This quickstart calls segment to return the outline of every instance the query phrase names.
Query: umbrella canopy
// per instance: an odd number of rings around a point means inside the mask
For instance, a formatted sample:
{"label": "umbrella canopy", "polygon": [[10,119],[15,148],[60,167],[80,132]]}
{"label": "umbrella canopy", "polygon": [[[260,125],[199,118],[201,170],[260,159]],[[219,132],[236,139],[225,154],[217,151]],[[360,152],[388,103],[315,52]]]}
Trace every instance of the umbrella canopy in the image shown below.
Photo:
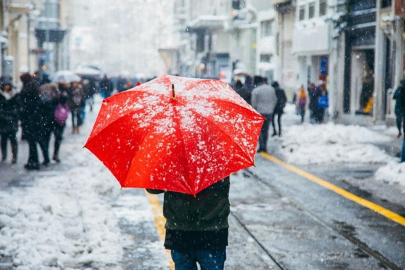
{"label": "umbrella canopy", "polygon": [[101,75],[101,71],[94,68],[93,68],[86,66],[80,66],[73,72],[76,74],[82,77],[84,76],[88,76],[99,77]]}
{"label": "umbrella canopy", "polygon": [[167,190],[191,194],[195,194],[232,173],[253,165],[257,142],[264,118],[258,113],[223,81],[192,79],[164,75],[154,80],[113,96],[104,100],[96,122],[85,146],[107,166],[123,187],[134,187]]}
{"label": "umbrella canopy", "polygon": [[78,82],[82,79],[80,77],[73,72],[69,70],[60,70],[62,71],[57,71],[52,78],[52,82],[61,83],[65,83]]}
{"label": "umbrella canopy", "polygon": [[233,72],[234,75],[237,76],[250,76],[250,74],[247,70],[243,69],[235,69]]}

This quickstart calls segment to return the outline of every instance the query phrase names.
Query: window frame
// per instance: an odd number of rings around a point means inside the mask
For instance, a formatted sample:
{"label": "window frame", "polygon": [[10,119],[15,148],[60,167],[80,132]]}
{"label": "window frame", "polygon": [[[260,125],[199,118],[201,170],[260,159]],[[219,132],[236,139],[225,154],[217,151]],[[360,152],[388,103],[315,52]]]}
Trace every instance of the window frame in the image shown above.
{"label": "window frame", "polygon": [[[262,38],[269,37],[273,36],[273,31],[274,19],[268,19],[270,20],[265,20],[260,22],[260,37]],[[267,26],[269,27],[266,27]]]}
{"label": "window frame", "polygon": [[[316,14],[316,2],[312,2],[308,3],[308,20],[309,20],[313,19],[317,17]],[[311,9],[313,9],[313,13],[311,14]],[[310,16],[312,15],[312,17]]]}
{"label": "window frame", "polygon": [[[273,58],[273,54],[269,53],[261,53],[259,56],[259,62],[262,63],[271,63]],[[268,57],[268,61],[264,61],[265,56],[267,60],[267,56]]]}
{"label": "window frame", "polygon": [[[298,21],[304,21],[306,18],[306,5],[301,5],[300,7],[299,5],[298,14]],[[300,16],[303,15],[302,17]]]}
{"label": "window frame", "polygon": [[[328,1],[326,0],[319,0],[319,17],[322,17],[327,15],[328,11]],[[325,4],[324,14],[321,14],[322,8],[321,10],[321,5],[324,4]]]}

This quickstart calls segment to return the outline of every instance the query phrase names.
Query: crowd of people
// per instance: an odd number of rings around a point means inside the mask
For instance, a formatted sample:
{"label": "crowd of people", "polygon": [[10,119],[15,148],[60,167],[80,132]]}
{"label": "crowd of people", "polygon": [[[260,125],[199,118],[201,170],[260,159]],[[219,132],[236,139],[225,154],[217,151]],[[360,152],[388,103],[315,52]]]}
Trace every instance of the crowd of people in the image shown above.
{"label": "crowd of people", "polygon": [[13,85],[12,78],[6,76],[0,77],[0,131],[1,141],[2,163],[7,162],[8,152],[8,141],[11,145],[11,164],[17,163],[18,155],[18,146],[17,133],[20,125],[21,127],[21,139],[27,141],[29,148],[29,154],[28,161],[25,165],[26,170],[38,170],[41,166],[39,159],[38,146],[41,150],[43,158],[42,166],[48,166],[51,161],[49,153],[49,147],[53,133],[54,137],[54,148],[52,160],[58,163],[60,162],[59,152],[67,119],[70,111],[72,118],[72,134],[80,133],[79,129],[82,124],[85,117],[85,113],[86,101],[89,105],[91,110],[94,103],[93,95],[97,92],[95,82],[91,79],[68,83],[61,81],[57,83],[51,83],[47,76],[39,76],[37,72],[32,75],[28,73],[24,73],[20,77],[22,84],[20,91],[17,91]]}
{"label": "crowd of people", "polygon": [[[272,136],[282,136],[282,117],[287,101],[287,97],[284,90],[277,81],[272,82],[270,86],[267,78],[259,76],[251,77],[246,75],[244,85],[240,80],[236,80],[234,89],[241,97],[266,118],[262,130],[259,140],[259,148],[258,152],[265,152],[268,138],[268,131],[271,122],[273,128],[273,132]],[[303,84],[294,95],[292,100],[296,107],[297,114],[301,116],[301,123],[305,121],[306,108],[308,107],[310,111],[310,122],[320,124],[325,122],[325,117],[329,104],[328,93],[324,81],[319,81],[317,86],[311,82],[306,90]]]}

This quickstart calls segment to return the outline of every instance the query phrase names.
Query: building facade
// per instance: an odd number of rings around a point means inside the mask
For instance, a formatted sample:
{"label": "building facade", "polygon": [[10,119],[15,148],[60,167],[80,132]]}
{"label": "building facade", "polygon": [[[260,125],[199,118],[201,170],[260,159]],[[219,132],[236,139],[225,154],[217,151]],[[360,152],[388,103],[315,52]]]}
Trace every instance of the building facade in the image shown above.
{"label": "building facade", "polygon": [[66,8],[69,4],[69,0],[5,0],[0,3],[0,11],[2,18],[0,26],[2,30],[0,39],[1,45],[1,74],[12,76],[15,82],[19,82],[19,77],[21,73],[39,71],[53,72],[59,69],[68,67],[62,59],[67,59],[70,51],[63,48],[62,44],[67,29],[63,25],[70,10]]}

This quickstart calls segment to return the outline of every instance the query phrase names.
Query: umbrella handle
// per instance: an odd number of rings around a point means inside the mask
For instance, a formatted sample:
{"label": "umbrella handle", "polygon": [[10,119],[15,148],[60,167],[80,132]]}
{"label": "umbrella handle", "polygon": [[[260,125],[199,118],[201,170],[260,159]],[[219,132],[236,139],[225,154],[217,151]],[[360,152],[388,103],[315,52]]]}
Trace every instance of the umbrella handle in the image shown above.
{"label": "umbrella handle", "polygon": [[176,100],[175,92],[175,88],[173,83],[172,86],[172,99],[175,100]]}

